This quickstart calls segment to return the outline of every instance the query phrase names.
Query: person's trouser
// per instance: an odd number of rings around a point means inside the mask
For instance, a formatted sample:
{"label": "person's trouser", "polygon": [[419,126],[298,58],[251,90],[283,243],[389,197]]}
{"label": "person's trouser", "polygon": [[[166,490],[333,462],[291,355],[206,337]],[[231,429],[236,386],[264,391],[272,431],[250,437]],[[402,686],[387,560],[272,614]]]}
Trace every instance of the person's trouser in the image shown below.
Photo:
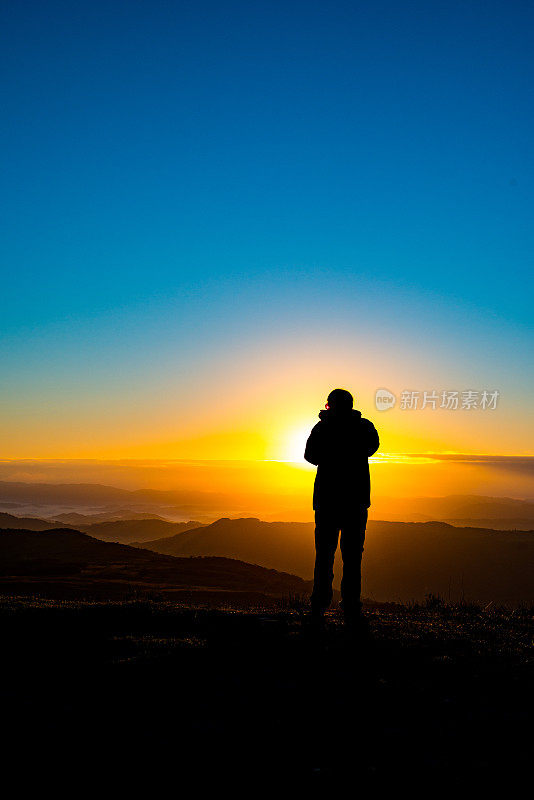
{"label": "person's trouser", "polygon": [[357,505],[348,511],[336,511],[317,509],[315,513],[315,539],[316,555],[314,575],[314,584],[311,601],[313,611],[317,613],[325,611],[331,603],[333,594],[332,586],[334,561],[340,532],[340,544],[343,563],[343,576],[341,584],[341,596],[344,613],[348,616],[360,613],[361,575],[361,565],[368,512],[367,506]]}

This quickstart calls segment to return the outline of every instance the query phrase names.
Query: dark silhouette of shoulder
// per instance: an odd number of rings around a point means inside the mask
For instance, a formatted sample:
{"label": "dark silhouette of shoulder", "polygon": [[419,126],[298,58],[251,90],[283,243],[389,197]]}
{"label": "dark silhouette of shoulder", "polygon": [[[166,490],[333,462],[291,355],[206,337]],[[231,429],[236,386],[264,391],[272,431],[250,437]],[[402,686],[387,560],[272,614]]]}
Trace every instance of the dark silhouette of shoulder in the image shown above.
{"label": "dark silhouette of shoulder", "polygon": [[304,456],[307,461],[317,466],[323,463],[365,459],[373,455],[379,447],[379,438],[375,427],[371,421],[362,417],[361,412],[356,410],[341,414],[326,409],[319,412],[320,421],[313,427],[307,442]]}

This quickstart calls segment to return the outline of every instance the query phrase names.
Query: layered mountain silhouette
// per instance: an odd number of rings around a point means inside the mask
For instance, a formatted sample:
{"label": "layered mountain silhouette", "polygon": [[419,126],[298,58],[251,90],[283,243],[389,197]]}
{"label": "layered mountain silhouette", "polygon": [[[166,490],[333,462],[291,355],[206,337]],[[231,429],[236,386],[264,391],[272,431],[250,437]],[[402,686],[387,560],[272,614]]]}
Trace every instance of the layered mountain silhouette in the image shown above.
{"label": "layered mountain silhouette", "polygon": [[170,522],[158,519],[139,520],[124,520],[98,523],[86,526],[76,525],[77,529],[87,533],[96,538],[105,541],[113,541],[128,544],[134,541],[138,544],[156,537],[173,536],[191,529],[197,529],[203,526],[199,521],[177,522]]}
{"label": "layered mountain silhouette", "polygon": [[379,498],[371,508],[372,516],[389,521],[444,521],[452,524],[503,529],[534,529],[534,503],[525,500],[503,497],[490,497],[475,495],[449,495],[442,497],[387,498]]}
{"label": "layered mountain silhouette", "polygon": [[478,519],[468,518],[450,518],[443,520],[457,527],[472,527],[491,528],[501,530],[530,531],[534,529],[534,519],[527,517],[509,517],[499,518],[487,517]]}
{"label": "layered mountain silhouette", "polygon": [[76,526],[86,526],[103,522],[111,522],[123,520],[130,520],[163,519],[165,518],[151,512],[138,512],[128,509],[116,509],[118,510],[104,512],[85,514],[75,512],[55,514],[54,521]]}
{"label": "layered mountain silhouette", "polygon": [[[463,598],[483,603],[534,604],[534,532],[502,531],[472,527],[459,528],[442,522],[408,523],[369,521],[364,552],[363,596],[381,601],[400,601],[423,600],[427,594],[438,594],[456,600]],[[290,571],[308,579],[312,578],[314,557],[313,540],[313,523],[269,523],[254,519],[222,519],[209,525],[159,540],[145,542],[143,546],[162,553],[184,556],[207,555],[237,558],[277,569]],[[339,568],[335,574],[339,583]]]}
{"label": "layered mountain silhouette", "polygon": [[58,598],[86,597],[103,599],[122,598],[128,594],[157,592],[158,596],[187,601],[203,601],[211,603],[257,603],[268,604],[290,595],[307,595],[312,585],[297,576],[230,559],[214,557],[181,558],[166,556],[120,544],[103,542],[73,529],[55,529],[47,531],[0,530],[0,592],[15,594],[36,594]]}
{"label": "layered mountain silhouette", "polygon": [[44,519],[31,517],[21,517],[0,511],[0,529],[23,529],[37,531],[49,530],[54,527],[57,527],[57,522],[53,522]]}
{"label": "layered mountain silhouette", "polygon": [[[515,604],[534,603],[533,580],[534,503],[512,498],[499,498],[470,495],[451,496],[393,500],[397,512],[404,515],[404,521],[370,519],[365,545],[363,593],[377,600],[422,600],[427,593],[439,594],[457,601],[462,596],[476,601]],[[0,528],[44,531],[64,526],[64,520],[97,540],[135,545],[163,555],[176,556],[211,556],[235,559],[297,575],[306,580],[312,578],[314,557],[313,522],[263,522],[256,518],[220,519],[209,524],[198,522],[169,522],[142,506],[157,508],[164,517],[165,509],[183,510],[165,503],[177,502],[182,493],[151,490],[130,491],[92,484],[33,484],[0,482],[0,495],[4,509],[14,504],[21,516],[0,512]],[[89,515],[76,511],[58,513],[59,519],[22,515],[22,509],[32,506],[53,509],[55,503],[91,511]],[[371,511],[378,515],[382,508],[380,499]],[[438,520],[449,517],[455,526]],[[338,564],[336,568],[337,586],[340,578]],[[413,517],[423,521],[404,522]]]}
{"label": "layered mountain silhouette", "polygon": [[210,509],[225,507],[228,501],[228,495],[222,493],[191,490],[166,490],[144,489],[131,490],[93,483],[69,483],[59,484],[0,481],[0,500],[4,503],[9,501],[15,504],[37,505],[108,506],[114,505],[120,508],[128,507],[141,512],[153,510],[157,506],[168,506],[181,513],[187,513],[187,509],[200,508]]}
{"label": "layered mountain silhouette", "polygon": [[[172,536],[190,529],[202,527],[202,523],[198,521],[180,522],[170,522],[157,518],[139,519],[135,518],[130,520],[122,520],[102,522],[91,524],[76,524],[76,530],[88,533],[95,538],[103,540],[127,544],[135,540],[137,544],[156,537]],[[51,520],[29,517],[20,517],[6,513],[0,513],[0,529],[22,529],[38,531],[50,530],[63,525],[63,516],[86,519],[85,515],[77,514],[59,515],[57,519]]]}
{"label": "layered mountain silhouette", "polygon": [[[28,516],[42,516],[78,527],[101,521],[147,517],[152,518],[160,517],[183,520],[190,518],[211,521],[232,509],[232,515],[245,516],[243,505],[234,510],[235,500],[229,506],[229,496],[222,493],[181,490],[155,490],[149,489],[129,490],[105,485],[88,483],[70,484],[29,483],[0,480],[0,507]],[[370,517],[390,521],[446,521],[456,525],[468,525],[504,529],[534,529],[534,502],[513,498],[472,495],[449,495],[441,497],[374,497]],[[76,519],[76,514],[89,515],[89,519]],[[277,510],[273,507],[273,516],[269,513],[268,518],[273,519]]]}
{"label": "layered mountain silhouette", "polygon": [[[145,542],[142,546],[160,553],[183,556],[210,555],[222,555],[264,565],[284,564],[283,569],[311,577],[313,573],[314,558],[313,535],[314,527],[312,523],[286,522],[265,522],[255,518],[247,518],[235,519],[223,518],[208,525],[173,536]],[[142,542],[132,542],[132,546],[140,546]]]}

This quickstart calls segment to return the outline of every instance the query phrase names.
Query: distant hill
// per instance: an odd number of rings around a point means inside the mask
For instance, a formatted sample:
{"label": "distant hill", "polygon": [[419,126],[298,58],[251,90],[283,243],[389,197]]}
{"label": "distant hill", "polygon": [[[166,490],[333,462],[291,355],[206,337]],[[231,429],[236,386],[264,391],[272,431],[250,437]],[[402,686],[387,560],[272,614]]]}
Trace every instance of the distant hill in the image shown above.
{"label": "distant hill", "polygon": [[455,524],[470,524],[476,521],[485,523],[490,528],[502,528],[502,524],[494,525],[495,520],[505,521],[520,520],[530,529],[534,529],[534,503],[521,499],[502,497],[491,497],[475,495],[449,495],[440,497],[376,498],[371,508],[372,517],[392,521],[446,521]]}
{"label": "distant hill", "polygon": [[105,485],[90,483],[65,483],[61,484],[0,481],[0,501],[6,502],[59,505],[64,504],[84,506],[93,505],[112,504],[132,508],[137,506],[139,511],[147,510],[143,505],[173,505],[183,509],[192,505],[210,507],[224,505],[229,498],[223,493],[189,490],[165,490],[145,489],[129,490]]}
{"label": "distant hill", "polygon": [[[173,490],[140,489],[131,490],[93,483],[30,483],[0,480],[0,506],[9,510],[19,507],[21,514],[58,520],[63,524],[83,526],[101,521],[114,521],[119,513],[124,513],[124,518],[168,518],[183,521],[191,518],[209,522],[222,515],[243,516],[254,510],[254,505],[236,505],[235,497],[227,493],[179,489]],[[434,497],[386,497],[374,496],[370,518],[391,521],[408,522],[423,521],[451,521],[456,525],[483,525],[489,528],[534,529],[534,502],[515,498],[457,494]],[[309,508],[309,520],[313,515],[310,506],[305,505],[298,513],[304,515]],[[84,516],[88,514],[92,518],[84,520],[75,517],[78,513]],[[269,518],[277,519],[275,505]],[[288,519],[284,511],[280,518]]]}
{"label": "distant hill", "polygon": [[454,526],[465,527],[474,527],[487,528],[499,530],[512,530],[529,531],[534,532],[534,519],[530,518],[488,518],[474,519],[470,518],[458,519],[448,519],[442,520]]}
{"label": "distant hill", "polygon": [[364,555],[364,591],[370,597],[391,599],[421,599],[428,593],[441,594],[444,598],[472,600],[483,603],[515,605],[534,605],[534,533],[506,531],[473,527],[455,527],[442,522],[406,523],[370,522]]}
{"label": "distant hill", "polygon": [[[484,603],[534,604],[534,532],[501,531],[471,527],[458,528],[442,522],[409,523],[369,521],[364,552],[363,592],[366,597],[381,601],[399,601],[421,600],[429,593],[438,593],[457,601],[461,596]],[[290,571],[308,579],[312,577],[314,558],[313,523],[269,523],[254,519],[222,519],[204,527],[161,540],[145,542],[144,546],[161,553],[180,555],[216,555],[242,559],[261,565]],[[335,578],[339,582],[339,563]]]}
{"label": "distant hill", "polygon": [[296,576],[225,558],[179,558],[166,556],[120,544],[104,542],[72,529],[54,529],[42,532],[19,530],[0,530],[0,592],[14,594],[35,594],[59,598],[87,597],[104,599],[124,596],[133,593],[156,592],[158,596],[180,600],[216,603],[270,603],[289,594],[309,594],[310,584]]}
{"label": "distant hill", "polygon": [[162,538],[184,532],[188,530],[202,527],[202,523],[197,521],[181,522],[174,523],[158,519],[149,519],[139,520],[123,520],[112,522],[105,522],[88,525],[78,525],[77,528],[96,538],[106,541],[114,541],[129,544],[135,541],[140,544],[155,537]]}
{"label": "distant hill", "polygon": [[166,519],[154,513],[148,512],[137,512],[127,509],[120,509],[120,510],[100,512],[101,513],[85,514],[75,512],[55,514],[54,521],[75,526],[87,526],[103,522],[112,522],[122,520],[127,520]]}
{"label": "distant hill", "polygon": [[0,528],[19,529],[38,531],[48,530],[54,527],[57,527],[57,523],[55,522],[38,518],[28,517],[19,517],[8,513],[0,512]]}
{"label": "distant hill", "polygon": [[[128,544],[134,540],[138,543],[157,537],[171,536],[195,528],[201,527],[202,523],[198,521],[180,522],[175,523],[157,518],[148,517],[141,519],[130,519],[89,524],[76,524],[76,530],[88,533],[95,538],[105,541],[113,541]],[[65,517],[84,520],[88,518],[80,514],[71,514],[59,515],[57,520],[47,520],[30,517],[20,517],[6,513],[0,512],[0,529],[22,529],[38,531],[50,530],[56,528],[63,523]]]}
{"label": "distant hill", "polygon": [[310,578],[313,573],[314,556],[313,549],[313,533],[314,527],[312,523],[287,522],[264,522],[256,518],[233,519],[223,518],[208,525],[173,536],[151,541],[139,542],[132,542],[133,547],[141,545],[157,552],[173,555],[222,555],[264,565],[285,564],[282,568]]}
{"label": "distant hill", "polygon": [[97,484],[70,484],[30,483],[22,482],[0,481],[0,496],[3,501],[15,501],[19,503],[44,503],[59,504],[69,502],[74,505],[81,504],[119,502],[130,499],[132,492],[114,487]]}

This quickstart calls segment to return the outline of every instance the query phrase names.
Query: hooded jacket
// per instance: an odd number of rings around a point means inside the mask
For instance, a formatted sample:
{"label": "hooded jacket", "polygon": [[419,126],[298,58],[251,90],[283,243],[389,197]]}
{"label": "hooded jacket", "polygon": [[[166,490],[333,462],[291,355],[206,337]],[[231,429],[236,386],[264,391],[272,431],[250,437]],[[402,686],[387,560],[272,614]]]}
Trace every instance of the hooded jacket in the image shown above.
{"label": "hooded jacket", "polygon": [[379,436],[373,424],[361,416],[361,412],[356,410],[337,412],[330,410],[324,410],[319,413],[320,420],[313,428],[307,441],[304,457],[309,462],[317,466],[313,497],[313,509],[351,510],[357,505],[370,506],[370,480],[368,458],[376,452],[379,446]]}

